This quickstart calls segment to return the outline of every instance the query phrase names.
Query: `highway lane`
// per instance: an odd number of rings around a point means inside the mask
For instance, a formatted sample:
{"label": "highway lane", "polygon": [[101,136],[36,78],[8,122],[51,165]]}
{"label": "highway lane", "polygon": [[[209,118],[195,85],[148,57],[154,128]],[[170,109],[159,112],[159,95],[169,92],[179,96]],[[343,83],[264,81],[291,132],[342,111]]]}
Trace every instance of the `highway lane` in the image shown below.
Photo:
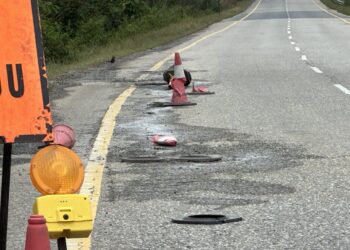
{"label": "highway lane", "polygon": [[[225,92],[226,98],[221,97],[220,109],[225,113],[232,113],[235,119],[229,116],[221,117],[228,120],[219,126],[230,128],[237,128],[256,133],[272,133],[273,137],[284,137],[305,143],[304,136],[310,136],[306,143],[310,143],[317,138],[322,142],[328,135],[336,136],[346,144],[346,136],[341,130],[347,128],[347,103],[348,97],[332,86],[337,83],[348,83],[347,71],[349,67],[348,40],[349,33],[346,25],[318,9],[312,2],[299,3],[299,11],[303,14],[291,14],[291,34],[288,34],[288,16],[283,2],[266,1],[250,18],[231,32],[220,38],[208,48],[209,41],[198,45],[198,49],[207,50],[196,61],[199,65],[215,68],[214,72],[220,73],[209,77],[214,82],[226,82],[217,87],[218,91]],[[221,112],[213,114],[209,107],[214,105],[217,100],[207,99],[200,108],[200,112],[204,115],[195,119],[203,119],[202,123],[212,125],[216,124],[215,115],[220,116]],[[188,51],[187,55],[191,57],[199,52]],[[326,30],[319,31],[319,26],[327,26]],[[302,15],[311,15],[311,18],[298,18]],[[305,8],[313,6],[313,11],[305,11]],[[301,60],[304,53],[308,61]],[[310,31],[312,24],[314,22],[314,31]],[[300,15],[295,20],[292,15]],[[300,133],[293,136],[289,136],[293,133]],[[291,13],[299,13],[296,9]],[[278,4],[279,8],[271,6]],[[338,31],[338,36],[332,35]],[[226,40],[227,47],[223,49]],[[209,112],[213,118],[208,118]],[[333,46],[329,43],[333,39]],[[248,49],[252,53],[245,53]],[[294,49],[299,47],[300,51]],[[335,124],[340,125],[338,129]],[[345,147],[344,152],[349,148]],[[319,73],[318,69],[324,73]],[[195,107],[193,113],[197,111]]]}
{"label": "highway lane", "polygon": [[[264,0],[252,15],[232,28],[208,38],[182,52],[185,67],[205,71],[193,73],[194,78],[209,80],[211,89],[217,93],[213,96],[191,97],[199,105],[183,109],[147,110],[147,104],[153,100],[168,99],[170,94],[160,87],[139,88],[126,104],[134,109],[124,109],[120,115],[108,160],[96,222],[97,228],[104,228],[93,233],[92,249],[332,249],[348,249],[350,245],[349,217],[348,213],[349,181],[349,96],[333,85],[340,82],[346,86],[349,66],[349,26],[321,10],[310,0],[296,1]],[[129,154],[170,154],[183,152],[202,153],[221,153],[225,158],[220,164],[120,164],[120,157]],[[238,213],[245,219],[242,223],[219,226],[178,226],[170,223],[171,218],[202,212],[220,213],[227,214]],[[147,140],[147,136],[153,133],[167,133],[175,135],[181,140],[176,150],[166,150],[154,149]],[[176,51],[189,45],[190,40],[167,51]],[[162,69],[170,65],[172,61],[168,59]],[[220,29],[219,25],[208,30]],[[231,20],[226,20],[221,25],[227,24]]]}
{"label": "highway lane", "polygon": [[[349,117],[349,96],[335,88],[334,83],[348,86],[350,61],[349,25],[323,12],[310,1],[265,1],[250,18],[235,29],[221,37],[213,44],[201,44],[195,49],[208,51],[198,56],[198,51],[188,51],[187,56],[200,58],[200,61],[192,66],[205,65],[216,73],[209,75],[210,80],[220,83],[212,89],[222,94],[216,98],[198,99],[199,106],[179,113],[184,123],[194,125],[205,124],[212,127],[228,128],[251,134],[264,139],[296,145],[307,152],[317,155],[322,159],[303,160],[303,166],[297,169],[270,173],[259,173],[245,178],[293,185],[297,190],[293,195],[275,198],[273,204],[262,209],[245,207],[248,223],[234,233],[244,236],[243,243],[237,245],[246,249],[254,249],[257,245],[262,249],[347,249],[349,245],[348,218],[346,214],[348,197],[348,187]],[[255,213],[259,214],[249,220],[250,215]],[[303,60],[302,55],[306,56],[307,60]],[[258,234],[250,234],[258,230]],[[231,41],[231,45],[224,41]],[[244,53],[250,49],[251,53]]]}

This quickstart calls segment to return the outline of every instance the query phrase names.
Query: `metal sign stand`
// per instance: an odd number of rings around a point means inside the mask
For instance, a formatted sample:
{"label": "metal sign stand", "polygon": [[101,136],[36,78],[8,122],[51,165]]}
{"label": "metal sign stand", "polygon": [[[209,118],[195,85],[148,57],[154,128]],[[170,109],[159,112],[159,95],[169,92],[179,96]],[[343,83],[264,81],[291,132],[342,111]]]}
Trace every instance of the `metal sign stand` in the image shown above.
{"label": "metal sign stand", "polygon": [[2,177],[1,198],[0,221],[0,250],[6,250],[7,233],[8,217],[9,198],[10,186],[11,163],[12,148],[12,144],[7,142],[4,146],[3,160]]}

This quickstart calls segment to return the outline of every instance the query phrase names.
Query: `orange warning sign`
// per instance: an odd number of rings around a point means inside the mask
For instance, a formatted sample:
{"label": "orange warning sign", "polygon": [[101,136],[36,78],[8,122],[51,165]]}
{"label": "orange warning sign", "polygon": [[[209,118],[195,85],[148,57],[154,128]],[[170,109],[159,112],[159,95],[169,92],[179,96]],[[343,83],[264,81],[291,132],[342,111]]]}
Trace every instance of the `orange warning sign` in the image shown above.
{"label": "orange warning sign", "polygon": [[52,140],[51,129],[52,122],[49,103],[46,70],[42,42],[37,0],[16,0],[6,1],[0,0],[0,66],[0,143],[26,142],[41,141],[48,141]]}

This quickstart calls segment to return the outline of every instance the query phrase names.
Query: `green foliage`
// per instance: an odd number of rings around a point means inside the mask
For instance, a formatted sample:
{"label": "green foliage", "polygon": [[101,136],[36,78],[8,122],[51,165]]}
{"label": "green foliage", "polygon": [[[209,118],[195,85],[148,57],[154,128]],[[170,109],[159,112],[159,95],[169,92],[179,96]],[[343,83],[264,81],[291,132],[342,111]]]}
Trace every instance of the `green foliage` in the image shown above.
{"label": "green foliage", "polygon": [[121,40],[130,38],[136,34],[164,27],[186,16],[199,16],[208,13],[220,11],[220,7],[224,8],[236,3],[237,0],[195,0],[191,1],[181,0],[39,0],[40,11],[41,15],[44,45],[46,57],[49,62],[64,63],[76,60],[81,52],[91,47],[103,46],[113,40],[117,39]]}
{"label": "green foliage", "polygon": [[337,2],[333,0],[321,0],[321,2],[330,8],[333,9],[337,10],[339,12],[350,16],[350,0],[345,0],[344,5],[341,5]]}

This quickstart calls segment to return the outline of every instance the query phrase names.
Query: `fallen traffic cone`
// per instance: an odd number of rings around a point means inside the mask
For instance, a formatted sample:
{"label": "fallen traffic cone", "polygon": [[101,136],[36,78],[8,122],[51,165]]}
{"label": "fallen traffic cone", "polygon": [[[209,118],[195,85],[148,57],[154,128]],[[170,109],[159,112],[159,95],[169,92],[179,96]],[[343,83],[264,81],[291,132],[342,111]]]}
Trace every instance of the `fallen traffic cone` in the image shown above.
{"label": "fallen traffic cone", "polygon": [[173,93],[171,102],[172,106],[181,106],[196,105],[190,102],[189,103],[185,90],[185,86],[186,78],[184,72],[180,55],[177,51],[175,54],[174,75],[172,79],[171,80],[171,86],[173,90]]}
{"label": "fallen traffic cone", "polygon": [[76,136],[73,128],[67,125],[63,124],[56,124],[55,126],[54,124],[53,131],[54,139],[53,144],[56,144],[64,146],[68,148],[72,148],[74,145],[76,141]]}
{"label": "fallen traffic cone", "polygon": [[203,86],[195,86],[195,84],[193,81],[192,92],[188,93],[190,95],[202,95],[215,94],[215,92],[211,92],[207,87]]}
{"label": "fallen traffic cone", "polygon": [[26,236],[25,250],[51,250],[48,230],[44,216],[40,215],[32,215],[28,220],[28,224]]}

